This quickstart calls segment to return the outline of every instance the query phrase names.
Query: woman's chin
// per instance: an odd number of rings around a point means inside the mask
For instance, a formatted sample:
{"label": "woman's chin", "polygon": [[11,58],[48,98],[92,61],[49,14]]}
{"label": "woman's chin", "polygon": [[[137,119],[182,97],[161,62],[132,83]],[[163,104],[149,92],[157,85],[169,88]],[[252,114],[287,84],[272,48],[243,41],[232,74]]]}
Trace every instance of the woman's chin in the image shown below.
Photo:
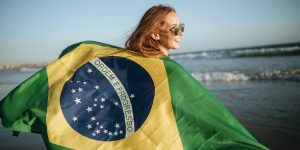
{"label": "woman's chin", "polygon": [[172,49],[176,49],[180,48],[180,44],[178,42],[176,45],[175,43]]}

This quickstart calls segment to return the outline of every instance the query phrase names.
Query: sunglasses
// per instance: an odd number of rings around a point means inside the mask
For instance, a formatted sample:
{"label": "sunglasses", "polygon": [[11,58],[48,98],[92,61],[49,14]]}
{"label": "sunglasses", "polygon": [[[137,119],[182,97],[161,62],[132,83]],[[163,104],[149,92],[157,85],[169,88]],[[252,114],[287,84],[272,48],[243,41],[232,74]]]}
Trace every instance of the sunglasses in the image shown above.
{"label": "sunglasses", "polygon": [[172,33],[176,36],[179,35],[179,31],[184,32],[185,25],[183,24],[185,23],[180,23],[180,25],[176,26],[171,28],[170,31]]}

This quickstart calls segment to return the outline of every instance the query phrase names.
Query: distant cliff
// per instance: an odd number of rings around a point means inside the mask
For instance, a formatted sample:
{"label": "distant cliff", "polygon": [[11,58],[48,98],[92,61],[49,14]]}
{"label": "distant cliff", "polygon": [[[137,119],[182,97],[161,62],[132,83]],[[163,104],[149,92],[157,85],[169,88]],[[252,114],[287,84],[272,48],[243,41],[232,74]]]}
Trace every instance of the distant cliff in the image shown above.
{"label": "distant cliff", "polygon": [[1,65],[0,63],[0,70],[7,69],[14,69],[29,68],[40,68],[45,66],[50,63],[48,62],[40,62],[42,63],[38,63],[24,64],[9,64]]}

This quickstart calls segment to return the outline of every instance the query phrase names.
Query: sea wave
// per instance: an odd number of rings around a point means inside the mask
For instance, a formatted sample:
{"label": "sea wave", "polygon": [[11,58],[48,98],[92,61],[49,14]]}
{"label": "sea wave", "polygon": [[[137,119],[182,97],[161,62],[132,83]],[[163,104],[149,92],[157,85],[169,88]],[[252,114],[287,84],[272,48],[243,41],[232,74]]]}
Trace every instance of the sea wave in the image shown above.
{"label": "sea wave", "polygon": [[261,56],[265,57],[270,56],[277,56],[296,55],[300,55],[300,43],[293,43],[291,44],[286,44],[267,46],[251,47],[245,48],[241,48],[229,49],[219,50],[203,51],[195,52],[179,53],[171,55],[171,58],[176,59],[212,59],[225,58],[246,57],[257,57]]}
{"label": "sea wave", "polygon": [[42,68],[31,68],[27,67],[23,67],[18,70],[21,72],[36,72],[40,70]]}
{"label": "sea wave", "polygon": [[262,80],[279,80],[296,81],[300,81],[300,69],[295,69],[291,70],[268,70],[263,72],[251,73],[244,73],[236,71],[230,72],[203,72],[205,73],[197,72],[193,72],[192,74],[197,80],[202,81],[223,81],[227,82],[240,81]]}

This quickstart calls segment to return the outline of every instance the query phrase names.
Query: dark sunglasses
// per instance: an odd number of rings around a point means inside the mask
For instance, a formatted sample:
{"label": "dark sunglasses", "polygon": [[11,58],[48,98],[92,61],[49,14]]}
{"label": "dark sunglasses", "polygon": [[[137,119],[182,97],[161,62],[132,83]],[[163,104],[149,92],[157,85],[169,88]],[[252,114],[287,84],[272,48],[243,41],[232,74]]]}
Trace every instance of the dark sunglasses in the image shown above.
{"label": "dark sunglasses", "polygon": [[180,25],[176,26],[171,28],[170,30],[173,34],[177,36],[178,34],[179,36],[179,31],[184,32],[185,25],[183,24],[185,23],[180,23]]}

